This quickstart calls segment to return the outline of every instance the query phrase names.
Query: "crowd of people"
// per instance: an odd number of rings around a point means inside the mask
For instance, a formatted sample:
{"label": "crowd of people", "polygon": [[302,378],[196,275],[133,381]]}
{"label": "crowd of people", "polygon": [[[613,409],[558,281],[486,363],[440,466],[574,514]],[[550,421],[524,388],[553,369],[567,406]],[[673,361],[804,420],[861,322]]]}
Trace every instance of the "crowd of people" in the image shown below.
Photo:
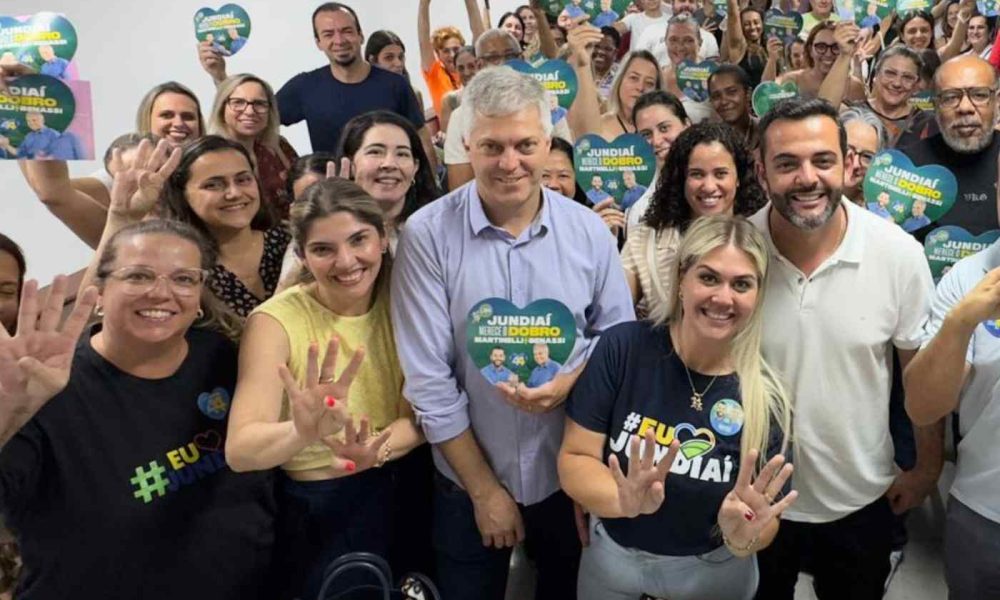
{"label": "crowd of people", "polygon": [[[831,0],[790,3],[804,24],[795,41],[765,36],[766,0],[728,0],[725,15],[714,2],[635,0],[621,16],[605,1],[594,20],[573,0],[555,17],[537,0],[496,18],[465,0],[465,15],[432,13],[432,0],[419,0],[415,22],[427,99],[415,90],[398,33],[367,30],[347,3],[325,2],[312,13],[311,31],[328,64],[290,77],[280,88],[250,73],[230,75],[224,53],[205,40],[196,53],[217,94],[203,104],[185,84],[166,80],[140,99],[134,128],[112,141],[97,173],[73,179],[64,160],[24,160],[18,164],[39,202],[95,252],[77,290],[61,275],[43,293],[11,231],[0,237],[0,511],[13,538],[0,551],[1,582],[19,599],[89,596],[113,598],[318,598],[335,560],[356,551],[380,555],[396,573],[423,572],[445,600],[504,599],[513,549],[520,546],[537,571],[535,598],[792,600],[800,572],[809,572],[818,598],[881,599],[906,540],[905,515],[937,490],[951,422],[958,468],[948,496],[944,549],[946,579],[951,600],[1000,599],[1000,339],[1000,241],[956,263],[935,286],[921,243],[936,226],[955,225],[975,236],[999,229],[996,20],[968,0],[942,0],[929,9],[849,22]],[[882,198],[866,198],[864,179],[877,154],[898,149],[916,166],[943,165],[958,181],[954,206],[934,223],[921,212],[897,225]],[[626,172],[623,200],[577,183],[573,142],[590,133],[610,139],[638,133],[654,151],[656,176],[647,187]],[[526,340],[556,329],[567,353],[537,338],[516,357],[499,342],[476,354],[471,327],[503,302],[521,311]],[[568,111],[555,111],[543,85],[504,63],[564,59],[577,77],[578,93]],[[707,100],[685,96],[674,69],[684,61],[712,61]],[[795,95],[756,115],[750,99],[757,84],[793,82]],[[280,127],[306,121],[311,148],[293,148]],[[934,110],[914,103],[926,91]]]}

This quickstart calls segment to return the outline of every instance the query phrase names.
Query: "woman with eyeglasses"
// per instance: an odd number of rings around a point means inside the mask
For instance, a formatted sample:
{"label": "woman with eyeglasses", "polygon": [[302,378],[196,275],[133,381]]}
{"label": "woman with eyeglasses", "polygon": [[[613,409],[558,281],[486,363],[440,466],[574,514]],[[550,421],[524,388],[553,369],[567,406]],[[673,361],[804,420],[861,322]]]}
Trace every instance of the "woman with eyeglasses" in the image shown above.
{"label": "woman with eyeglasses", "polygon": [[237,142],[245,148],[252,158],[263,196],[261,201],[280,218],[287,218],[291,198],[286,195],[284,181],[290,166],[298,156],[294,149],[279,133],[280,119],[275,95],[269,84],[254,75],[241,74],[231,76],[219,83],[209,122],[209,132]]}
{"label": "woman with eyeglasses", "polygon": [[[0,458],[0,509],[19,539],[24,569],[14,596],[20,599],[66,598],[82,594],[97,598],[275,598],[269,582],[276,510],[270,473],[236,474],[228,468],[223,451],[230,405],[236,381],[237,352],[234,344],[215,327],[214,305],[206,285],[207,272],[216,263],[211,247],[193,227],[178,222],[153,219],[126,226],[110,237],[94,260],[95,286],[82,293],[73,314],[59,327],[67,281],[59,277],[46,300],[40,299],[35,281],[24,284],[17,333],[12,337],[0,329],[0,421],[4,425]],[[139,176],[159,178],[163,172],[128,170],[127,203],[140,186]],[[93,310],[102,320],[81,337],[88,317]],[[25,411],[7,413],[17,405]]]}
{"label": "woman with eyeglasses", "polygon": [[[817,97],[820,93],[820,89],[841,53],[841,44],[838,37],[846,44],[847,40],[857,40],[859,29],[853,22],[843,22],[836,23],[825,21],[817,24],[810,32],[805,45],[806,68],[787,72],[777,77],[777,83],[792,82],[796,84],[800,95],[808,97]],[[865,96],[864,83],[856,77],[852,76],[847,81],[844,97],[850,101],[863,100]]]}

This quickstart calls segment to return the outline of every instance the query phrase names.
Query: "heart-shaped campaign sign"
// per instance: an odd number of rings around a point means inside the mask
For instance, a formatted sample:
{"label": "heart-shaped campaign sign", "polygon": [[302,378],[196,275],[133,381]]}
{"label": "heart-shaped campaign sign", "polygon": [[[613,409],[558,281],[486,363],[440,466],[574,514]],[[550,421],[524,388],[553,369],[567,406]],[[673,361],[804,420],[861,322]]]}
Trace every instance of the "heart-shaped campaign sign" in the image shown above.
{"label": "heart-shaped campaign sign", "polygon": [[576,339],[576,324],[572,314],[563,303],[552,299],[537,300],[522,309],[502,298],[489,298],[473,304],[467,323],[467,348],[473,363],[490,384],[505,382],[513,384],[523,383],[528,387],[537,387],[552,380],[572,354]]}
{"label": "heart-shaped campaign sign", "polygon": [[765,40],[774,37],[780,39],[786,45],[790,44],[797,38],[803,27],[803,22],[802,15],[797,12],[790,12],[786,13],[778,9],[770,9],[765,14],[763,27]]}
{"label": "heart-shaped campaign sign", "polygon": [[957,226],[945,226],[934,229],[926,236],[924,244],[925,252],[935,283],[956,263],[967,256],[975,254],[985,249],[995,242],[1000,238],[1000,230],[992,230],[976,236]]}
{"label": "heart-shaped campaign sign", "polygon": [[70,63],[75,55],[78,43],[76,29],[64,15],[48,12],[42,12],[30,16],[10,17],[0,17],[0,66],[15,73],[37,73],[64,79],[72,79]]}
{"label": "heart-shaped campaign sign", "polygon": [[979,13],[987,17],[994,17],[1000,15],[1000,0],[977,0],[977,8]]}
{"label": "heart-shaped campaign sign", "polygon": [[925,90],[914,94],[909,99],[908,103],[911,108],[923,111],[929,111],[934,109],[934,103],[933,92],[929,90]]}
{"label": "heart-shaped campaign sign", "polygon": [[549,0],[544,2],[545,11],[554,17],[559,17],[564,15],[570,19],[577,19],[585,15],[590,17],[589,22],[596,27],[609,26],[625,15],[631,0]]}
{"label": "heart-shaped campaign sign", "polygon": [[610,143],[594,133],[579,138],[574,148],[574,162],[577,183],[585,189],[588,199],[593,205],[612,197],[623,210],[631,206],[645,193],[655,174],[656,163],[653,149],[649,143],[638,134],[623,134]]}
{"label": "heart-shaped campaign sign", "polygon": [[798,89],[795,83],[790,81],[780,84],[770,81],[760,83],[754,90],[752,96],[752,104],[755,114],[759,117],[763,117],[776,104],[782,100],[798,96]]}
{"label": "heart-shaped campaign sign", "polygon": [[551,59],[534,66],[522,60],[515,60],[505,63],[517,71],[530,75],[541,83],[548,95],[553,124],[557,123],[565,117],[577,94],[578,84],[575,72],[569,64],[562,60]]}
{"label": "heart-shaped campaign sign", "polygon": [[697,63],[686,59],[674,68],[678,87],[686,97],[696,102],[703,102],[709,99],[708,80],[711,75],[718,67],[717,63],[710,61],[705,61]]}
{"label": "heart-shaped campaign sign", "polygon": [[198,396],[197,403],[199,410],[209,418],[215,420],[224,420],[228,412],[230,405],[230,399],[228,391],[221,387],[217,387],[210,392],[203,392]]}
{"label": "heart-shaped campaign sign", "polygon": [[892,12],[896,4],[896,0],[854,0],[854,10],[853,17],[855,22],[862,28],[873,28]]}
{"label": "heart-shaped campaign sign", "polygon": [[907,156],[896,150],[886,150],[874,156],[866,175],[863,186],[864,196],[868,209],[879,216],[898,223],[908,232],[917,230],[937,220],[951,209],[957,196],[957,182],[954,175],[945,167],[938,165],[915,167]]}
{"label": "heart-shaped campaign sign", "polygon": [[236,54],[246,44],[251,32],[251,21],[247,11],[237,4],[226,4],[216,11],[207,7],[199,9],[194,16],[194,22],[196,39],[201,42],[207,41],[211,43],[213,50],[224,57]]}
{"label": "heart-shaped campaign sign", "polygon": [[[42,75],[27,75],[16,79],[8,84],[7,90],[0,92],[0,157],[5,153],[10,157],[12,148],[18,158],[63,158],[51,155],[53,144],[73,121],[76,108],[75,96],[66,83],[54,77]],[[36,155],[40,152],[48,156]]]}

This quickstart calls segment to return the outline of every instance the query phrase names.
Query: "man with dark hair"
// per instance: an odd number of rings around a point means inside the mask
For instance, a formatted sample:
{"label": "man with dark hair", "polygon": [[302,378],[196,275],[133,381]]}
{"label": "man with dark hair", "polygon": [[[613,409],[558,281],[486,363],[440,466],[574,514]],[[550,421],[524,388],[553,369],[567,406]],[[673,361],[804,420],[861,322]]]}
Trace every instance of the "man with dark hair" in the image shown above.
{"label": "man with dark hair", "polygon": [[772,367],[784,374],[795,404],[793,430],[795,434],[793,487],[799,494],[795,506],[786,511],[774,542],[758,555],[761,578],[757,599],[792,600],[799,570],[810,564],[819,599],[880,600],[890,568],[892,514],[919,505],[936,483],[941,468],[942,436],[940,422],[916,429],[917,459],[914,469],[896,474],[889,428],[892,350],[897,348],[902,368],[911,360],[922,338],[934,284],[920,245],[899,228],[843,198],[847,137],[835,109],[825,101],[794,98],[779,103],[760,120],[760,177],[771,202],[750,219],[768,239],[772,257],[763,310],[763,354]]}
{"label": "man with dark hair", "polygon": [[[277,93],[278,106],[282,124],[287,126],[306,120],[313,151],[337,152],[341,130],[350,119],[365,112],[381,109],[397,113],[409,119],[420,134],[429,157],[435,156],[424,121],[423,112],[408,81],[401,75],[373,67],[364,58],[361,49],[364,37],[357,15],[351,7],[337,2],[328,2],[319,6],[313,13],[312,26],[316,47],[327,56],[329,64],[309,72],[300,73],[287,82]],[[201,63],[217,84],[227,77],[224,59],[203,45],[200,51]]]}
{"label": "man with dark hair", "polygon": [[925,226],[913,232],[921,242],[933,226],[956,225],[976,236],[999,227],[996,204],[997,160],[1000,153],[1000,139],[994,129],[997,106],[997,75],[992,65],[979,57],[966,55],[954,58],[942,64],[935,75],[935,117],[941,133],[900,149],[912,160],[915,166],[935,164],[944,166],[955,175],[958,187],[954,206],[931,226]]}

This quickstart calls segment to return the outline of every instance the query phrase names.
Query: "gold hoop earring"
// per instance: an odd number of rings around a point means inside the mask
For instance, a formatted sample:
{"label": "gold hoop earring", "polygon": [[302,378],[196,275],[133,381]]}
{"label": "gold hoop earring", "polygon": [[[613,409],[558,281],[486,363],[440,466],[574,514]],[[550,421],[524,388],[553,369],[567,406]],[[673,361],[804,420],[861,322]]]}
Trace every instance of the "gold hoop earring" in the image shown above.
{"label": "gold hoop earring", "polygon": [[204,310],[200,308],[199,308],[196,314],[196,317],[199,319],[204,318],[205,314]]}
{"label": "gold hoop earring", "polygon": [[94,309],[94,315],[98,317],[103,317],[104,315],[104,310],[102,306],[98,305],[96,305]]}

